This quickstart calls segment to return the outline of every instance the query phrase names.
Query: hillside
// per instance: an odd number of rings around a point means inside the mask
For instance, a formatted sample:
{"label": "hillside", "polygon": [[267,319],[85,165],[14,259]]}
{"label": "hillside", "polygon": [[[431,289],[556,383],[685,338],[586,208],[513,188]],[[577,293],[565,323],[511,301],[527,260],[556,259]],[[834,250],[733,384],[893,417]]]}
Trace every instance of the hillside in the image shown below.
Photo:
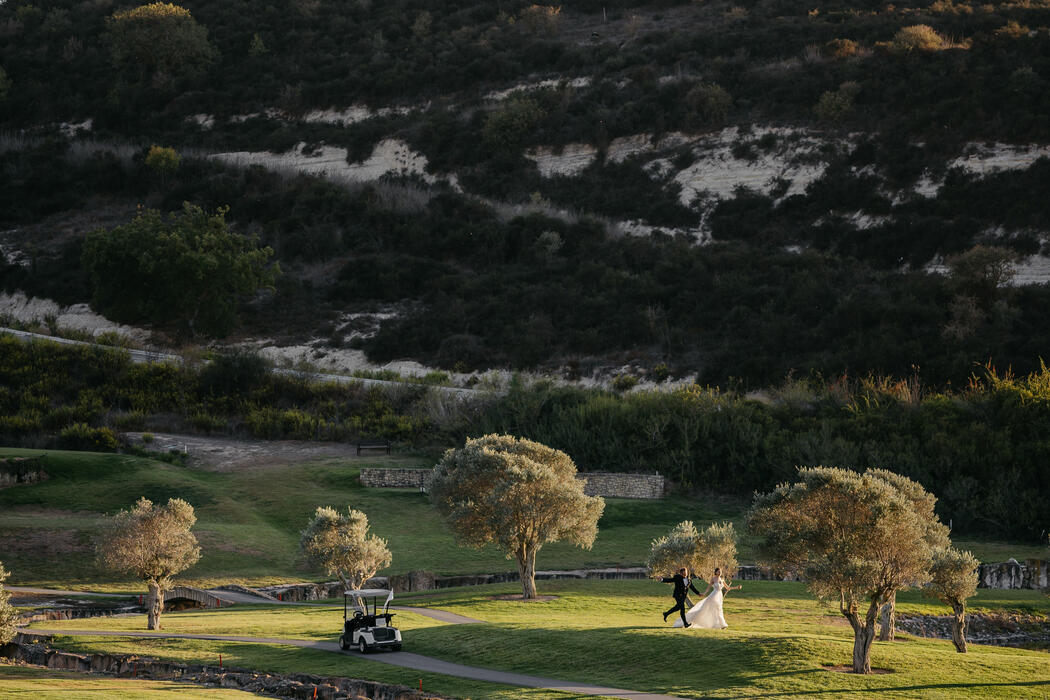
{"label": "hillside", "polygon": [[[88,302],[96,291],[81,254],[85,233],[128,223],[139,204],[169,212],[189,201],[209,211],[228,206],[231,226],[271,247],[284,272],[272,293],[247,298],[230,340],[364,354],[376,366],[402,358],[449,370],[536,369],[576,378],[627,371],[659,380],[668,376],[747,387],[777,382],[790,373],[909,375],[916,366],[933,385],[965,382],[977,361],[1033,371],[1049,339],[1048,266],[1050,4],[1035,3],[820,3],[572,2],[559,7],[500,2],[391,2],[185,3],[184,32],[172,47],[143,53],[120,23],[131,5],[58,1],[44,8],[13,0],[1,6],[0,171],[7,185],[0,195],[0,285],[64,304]],[[96,308],[120,322],[150,326],[165,343],[182,342],[187,332],[172,319]],[[169,172],[146,163],[150,145],[175,148],[182,162]]]}

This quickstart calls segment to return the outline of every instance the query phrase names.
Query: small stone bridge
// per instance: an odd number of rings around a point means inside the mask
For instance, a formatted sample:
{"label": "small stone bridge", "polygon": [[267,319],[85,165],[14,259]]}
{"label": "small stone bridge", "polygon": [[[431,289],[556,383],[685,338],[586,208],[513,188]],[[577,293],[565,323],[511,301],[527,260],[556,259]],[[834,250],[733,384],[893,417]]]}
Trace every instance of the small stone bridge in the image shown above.
{"label": "small stone bridge", "polygon": [[167,605],[177,600],[186,600],[193,601],[205,608],[216,608],[227,607],[238,603],[255,604],[273,602],[273,598],[262,593],[237,590],[217,589],[203,589],[180,585],[165,591],[165,604]]}

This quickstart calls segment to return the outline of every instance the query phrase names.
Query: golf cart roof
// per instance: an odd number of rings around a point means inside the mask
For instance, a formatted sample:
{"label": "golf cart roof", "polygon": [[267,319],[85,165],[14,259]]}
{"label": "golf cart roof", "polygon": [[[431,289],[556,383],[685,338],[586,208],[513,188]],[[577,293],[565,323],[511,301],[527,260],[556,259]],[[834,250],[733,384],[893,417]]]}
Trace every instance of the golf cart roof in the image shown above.
{"label": "golf cart roof", "polygon": [[393,598],[393,591],[389,589],[356,589],[352,590],[345,590],[343,594],[347,596],[370,597],[386,597],[388,600]]}

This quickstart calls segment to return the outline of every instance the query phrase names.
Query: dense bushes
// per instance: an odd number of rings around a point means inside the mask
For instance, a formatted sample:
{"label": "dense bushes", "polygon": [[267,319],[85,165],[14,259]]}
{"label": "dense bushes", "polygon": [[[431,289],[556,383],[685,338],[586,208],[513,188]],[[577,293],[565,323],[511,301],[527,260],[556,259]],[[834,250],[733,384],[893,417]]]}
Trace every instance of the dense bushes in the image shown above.
{"label": "dense bushes", "polygon": [[[121,350],[28,343],[0,335],[0,441],[40,443],[48,434],[56,445],[72,449],[104,450],[115,447],[114,429],[131,420],[134,428],[226,433],[239,431],[265,439],[346,440],[375,436],[437,449],[467,437],[496,432],[523,436],[565,451],[585,470],[661,472],[683,488],[744,495],[790,478],[798,465],[878,466],[910,476],[938,494],[940,516],[960,533],[977,532],[1032,539],[1050,524],[1050,473],[1044,468],[1050,457],[1050,371],[1045,367],[1020,380],[985,367],[957,392],[926,390],[916,374],[903,381],[879,378],[790,379],[773,388],[750,394],[694,385],[670,391],[617,393],[515,383],[507,394],[439,405],[440,397],[421,385],[383,390],[238,369],[242,359],[217,370],[167,364],[133,364]],[[232,374],[228,393],[216,394],[214,374]]]}
{"label": "dense bushes", "polygon": [[58,445],[71,449],[111,449],[117,446],[112,429],[157,429],[209,433],[245,432],[256,437],[337,440],[378,437],[402,441],[421,439],[434,429],[426,407],[427,388],[418,385],[394,391],[369,390],[357,384],[313,383],[293,374],[272,373],[258,358],[244,355],[221,357],[201,366],[160,363],[134,364],[125,351],[94,346],[72,346],[41,342],[24,343],[11,336],[0,334],[0,441],[17,442],[50,434]]}
{"label": "dense bushes", "polygon": [[[879,191],[885,181],[904,182],[917,176],[936,151],[935,143],[909,150],[904,162],[887,156],[902,149],[883,138],[862,141],[853,153],[841,157],[805,193],[780,201],[746,189],[717,206],[709,220],[717,244],[704,246],[658,233],[647,237],[615,237],[600,222],[582,218],[570,222],[536,214],[512,216],[458,193],[434,192],[420,197],[412,184],[385,183],[349,189],[309,176],[286,177],[257,168],[240,169],[186,157],[161,189],[178,208],[184,199],[210,207],[233,203],[227,216],[239,231],[254,231],[289,266],[324,261],[324,275],[278,279],[276,292],[240,309],[247,331],[273,336],[318,335],[340,345],[352,329],[337,330],[340,313],[396,308],[373,337],[354,340],[378,363],[408,357],[447,369],[524,368],[621,364],[666,365],[673,376],[696,376],[703,383],[760,387],[780,380],[790,371],[905,373],[915,364],[934,385],[965,382],[976,362],[992,357],[1020,372],[1031,372],[1050,341],[1050,289],[1044,286],[1008,287],[974,307],[953,277],[921,271],[934,255],[952,256],[989,242],[1029,255],[1039,249],[1039,239],[1023,233],[1050,227],[1050,198],[1030,196],[1044,188],[1050,161],[1040,160],[1028,170],[978,177],[953,169],[936,198],[916,197],[893,202]],[[655,210],[669,223],[685,223],[689,213],[668,189],[658,196],[635,183],[657,184],[629,162],[598,166],[570,192],[589,203],[611,196],[622,215]],[[0,268],[1,285],[69,303],[84,301],[90,293],[76,238],[59,251],[34,250],[30,268],[13,264]],[[25,179],[77,168],[78,159],[63,149],[50,146],[7,156]],[[142,174],[141,154],[117,171],[130,180]],[[1003,223],[1022,233],[989,240],[985,232]],[[860,228],[845,217],[859,211],[875,219],[871,228]],[[23,206],[34,207],[33,196],[25,192]]]}
{"label": "dense bushes", "polygon": [[182,332],[224,337],[234,324],[239,303],[245,296],[272,285],[280,268],[266,264],[273,251],[268,248],[258,248],[254,239],[228,230],[223,208],[210,215],[199,207],[186,203],[181,213],[166,218],[156,210],[141,210],[132,221],[108,231],[98,230],[89,234],[85,242],[83,260],[92,277],[94,305],[112,318],[126,322],[178,323]]}
{"label": "dense bushes", "polygon": [[506,398],[490,404],[471,434],[506,431],[567,451],[582,468],[621,471],[658,471],[690,489],[746,495],[791,478],[797,466],[832,465],[887,468],[915,479],[939,495],[939,514],[959,533],[984,532],[1034,540],[1050,523],[1048,502],[1050,446],[1043,437],[1050,429],[1050,371],[1045,368],[1024,379],[1001,377],[987,370],[964,391],[953,393],[925,393],[915,377],[907,381],[880,380],[790,381],[777,389],[751,397],[695,386],[666,393],[650,392],[620,396],[547,386],[514,389]]}

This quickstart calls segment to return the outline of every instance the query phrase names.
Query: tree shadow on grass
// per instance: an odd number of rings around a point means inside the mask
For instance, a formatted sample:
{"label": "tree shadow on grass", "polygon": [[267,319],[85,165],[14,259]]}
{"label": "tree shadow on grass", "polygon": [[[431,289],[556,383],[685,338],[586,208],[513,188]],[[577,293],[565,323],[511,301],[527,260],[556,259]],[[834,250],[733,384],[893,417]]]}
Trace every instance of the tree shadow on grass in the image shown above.
{"label": "tree shadow on grass", "polygon": [[714,630],[655,629],[647,625],[560,630],[554,618],[545,628],[527,628],[506,624],[432,627],[413,631],[406,639],[406,649],[458,663],[577,682],[613,686],[640,691],[720,697],[732,697],[734,690],[745,692],[748,697],[761,697],[851,694],[859,692],[883,693],[929,689],[971,691],[981,688],[1050,687],[1050,680],[1032,680],[1016,683],[942,682],[933,667],[929,684],[911,676],[909,685],[883,685],[887,676],[864,676],[830,673],[820,665],[832,654],[848,661],[851,640],[815,638],[811,636],[733,636]]}
{"label": "tree shadow on grass", "polygon": [[[881,686],[868,692],[883,694],[893,692],[899,692],[933,690],[946,690],[958,691],[960,695],[968,691],[984,688],[990,689],[997,688],[1050,688],[1050,680],[1040,681],[995,682],[979,683],[941,683],[919,684],[903,686]],[[803,689],[795,691],[778,691],[765,693],[749,694],[748,697],[759,698],[826,695],[838,693],[854,693],[854,689],[840,688],[842,689]],[[738,696],[725,696],[711,695],[704,697],[713,700],[727,700]],[[1007,694],[1000,697],[1009,697]]]}

